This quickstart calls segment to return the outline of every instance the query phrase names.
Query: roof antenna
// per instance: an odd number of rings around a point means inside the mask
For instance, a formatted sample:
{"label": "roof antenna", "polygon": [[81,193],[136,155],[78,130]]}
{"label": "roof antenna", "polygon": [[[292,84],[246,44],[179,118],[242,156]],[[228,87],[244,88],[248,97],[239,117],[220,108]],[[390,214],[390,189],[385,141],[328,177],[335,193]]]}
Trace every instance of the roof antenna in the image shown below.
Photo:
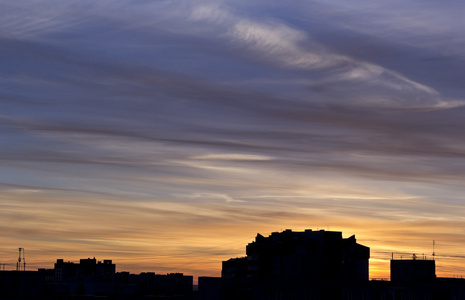
{"label": "roof antenna", "polygon": [[26,271],[26,265],[25,254],[25,250],[23,247],[23,271]]}
{"label": "roof antenna", "polygon": [[433,258],[433,262],[435,259],[435,240],[433,240],[433,252],[432,254]]}
{"label": "roof antenna", "polygon": [[[25,263],[24,252],[24,248],[18,248],[19,250],[19,255],[18,260],[16,265],[16,269],[17,271],[21,271],[21,264],[22,266],[21,262],[23,259],[24,264],[24,271],[25,269]],[[22,258],[21,256],[22,253]]]}

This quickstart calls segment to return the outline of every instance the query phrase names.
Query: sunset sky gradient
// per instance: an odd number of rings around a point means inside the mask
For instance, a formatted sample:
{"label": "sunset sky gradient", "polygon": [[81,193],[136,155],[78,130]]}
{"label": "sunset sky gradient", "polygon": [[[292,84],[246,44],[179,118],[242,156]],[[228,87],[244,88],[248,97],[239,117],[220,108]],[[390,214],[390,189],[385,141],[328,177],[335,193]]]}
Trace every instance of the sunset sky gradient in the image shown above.
{"label": "sunset sky gradient", "polygon": [[370,277],[388,277],[391,254],[410,258],[412,254],[431,256],[435,239],[438,276],[465,276],[465,34],[465,1],[301,1],[238,1],[118,1],[1,1],[0,7],[0,263],[15,264],[19,247],[25,248],[27,269],[50,268],[58,257],[70,262],[82,258],[113,259],[119,271],[181,272],[196,276],[219,276],[222,260],[245,255],[245,247],[257,234],[268,235],[273,231],[315,229],[342,231],[345,238],[355,233],[358,242],[371,248]]}

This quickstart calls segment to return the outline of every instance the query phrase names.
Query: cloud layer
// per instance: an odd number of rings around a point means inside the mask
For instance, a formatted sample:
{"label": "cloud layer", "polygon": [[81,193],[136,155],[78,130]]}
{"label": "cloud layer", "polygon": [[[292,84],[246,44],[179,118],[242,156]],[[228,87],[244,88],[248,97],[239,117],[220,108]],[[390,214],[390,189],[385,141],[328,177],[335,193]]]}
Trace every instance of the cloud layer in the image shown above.
{"label": "cloud layer", "polygon": [[464,120],[464,67],[462,25],[446,15],[454,16],[464,5],[458,2],[442,5],[420,2],[379,2],[357,1],[353,6],[341,1],[274,3],[263,1],[158,1],[154,2],[100,1],[51,1],[0,2],[0,165],[0,228],[2,232],[0,254],[15,260],[11,249],[25,247],[31,267],[45,267],[59,257],[69,260],[101,255],[114,260],[121,270],[166,272],[177,271],[199,275],[218,275],[221,261],[244,253],[246,244],[259,232],[265,234],[282,229],[326,228],[357,236],[360,242],[372,247],[372,276],[386,276],[390,253],[428,253],[432,239],[438,242],[438,273],[444,276],[461,273],[463,232]]}

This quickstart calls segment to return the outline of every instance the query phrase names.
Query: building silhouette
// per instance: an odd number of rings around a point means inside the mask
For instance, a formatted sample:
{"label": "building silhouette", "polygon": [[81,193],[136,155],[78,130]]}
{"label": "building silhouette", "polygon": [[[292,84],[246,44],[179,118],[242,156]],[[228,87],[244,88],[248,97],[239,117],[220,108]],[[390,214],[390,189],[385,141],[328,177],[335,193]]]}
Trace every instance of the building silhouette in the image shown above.
{"label": "building silhouette", "polygon": [[254,241],[246,245],[246,257],[233,258],[223,262],[222,277],[199,277],[199,299],[204,300],[326,300],[348,299],[355,300],[450,300],[465,299],[465,281],[461,279],[436,278],[434,260],[418,259],[414,256],[411,260],[391,260],[391,281],[368,280],[370,249],[357,243],[355,237],[343,238],[341,232],[319,230],[319,231],[306,230],[302,232],[285,231],[276,232],[267,237],[258,234]]}
{"label": "building silhouette", "polygon": [[234,258],[223,262],[222,278],[279,278],[284,279],[301,278],[331,280],[335,279],[344,280],[369,280],[369,267],[368,262],[370,255],[370,249],[356,242],[355,236],[344,239],[341,232],[304,230],[304,232],[294,232],[290,229],[282,232],[274,232],[268,238],[258,234],[255,241],[247,245],[246,250],[247,256],[242,258]]}
{"label": "building silhouette", "polygon": [[72,299],[76,300],[83,299],[113,299],[117,300],[148,299],[165,299],[188,300],[193,299],[193,277],[184,275],[180,273],[172,273],[164,275],[152,273],[131,274],[127,272],[116,273],[116,265],[110,260],[98,261],[94,258],[81,259],[78,263],[66,262],[62,259],[57,260],[53,269],[40,269],[36,271],[0,271],[0,300],[33,299]]}
{"label": "building silhouette", "polygon": [[137,299],[141,298],[168,299],[193,299],[193,276],[186,276],[181,273],[170,273],[165,275],[157,274],[153,272],[146,272],[138,274],[132,274],[127,272],[116,273],[116,284],[115,295],[117,299]]}
{"label": "building silhouette", "polygon": [[420,260],[414,255],[411,260],[396,260],[392,259],[390,263],[391,277],[391,281],[396,282],[432,282],[436,279],[435,268],[435,260],[425,260],[427,259]]}
{"label": "building silhouette", "polygon": [[132,299],[221,300],[347,300],[450,300],[465,299],[465,280],[456,278],[437,278],[435,269],[436,261],[424,258],[420,259],[413,255],[411,259],[391,259],[391,280],[368,280],[370,249],[366,246],[357,243],[355,236],[343,238],[341,232],[319,230],[319,231],[306,230],[302,232],[286,231],[276,232],[267,237],[257,234],[256,239],[246,246],[246,256],[222,261],[222,277],[198,277],[198,293],[193,291],[193,277],[177,273],[163,275],[152,272],[133,274],[126,272],[116,272],[116,265],[110,260],[98,261],[94,258],[81,259],[79,263],[67,262],[62,259],[57,260],[53,269],[40,269],[36,271],[0,271],[0,300],[53,299],[59,300],[102,299],[127,300]]}
{"label": "building silhouette", "polygon": [[53,282],[49,282],[48,286],[50,294],[61,295],[105,295],[112,294],[115,288],[115,279],[114,281],[116,267],[111,260],[97,261],[95,258],[81,259],[79,263],[67,262],[59,258],[55,264]]}

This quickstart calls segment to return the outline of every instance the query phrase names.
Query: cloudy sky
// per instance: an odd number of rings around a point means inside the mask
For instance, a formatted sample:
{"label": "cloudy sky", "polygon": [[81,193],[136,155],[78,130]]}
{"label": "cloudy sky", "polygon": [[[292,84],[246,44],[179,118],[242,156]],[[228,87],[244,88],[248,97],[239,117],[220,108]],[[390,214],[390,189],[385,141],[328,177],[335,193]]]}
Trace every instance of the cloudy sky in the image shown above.
{"label": "cloudy sky", "polygon": [[73,261],[83,258],[113,259],[119,271],[183,272],[195,276],[218,276],[222,260],[245,255],[245,246],[259,232],[264,235],[287,229],[302,231],[306,228],[342,231],[345,238],[355,233],[359,242],[371,247],[370,277],[388,277],[391,252],[398,256],[431,255],[435,239],[438,276],[459,276],[465,274],[465,130],[465,36],[464,1],[371,1],[361,0],[221,1],[217,0],[99,1],[0,1],[0,263],[15,263],[18,247],[25,248],[28,268],[51,267],[57,258]]}

